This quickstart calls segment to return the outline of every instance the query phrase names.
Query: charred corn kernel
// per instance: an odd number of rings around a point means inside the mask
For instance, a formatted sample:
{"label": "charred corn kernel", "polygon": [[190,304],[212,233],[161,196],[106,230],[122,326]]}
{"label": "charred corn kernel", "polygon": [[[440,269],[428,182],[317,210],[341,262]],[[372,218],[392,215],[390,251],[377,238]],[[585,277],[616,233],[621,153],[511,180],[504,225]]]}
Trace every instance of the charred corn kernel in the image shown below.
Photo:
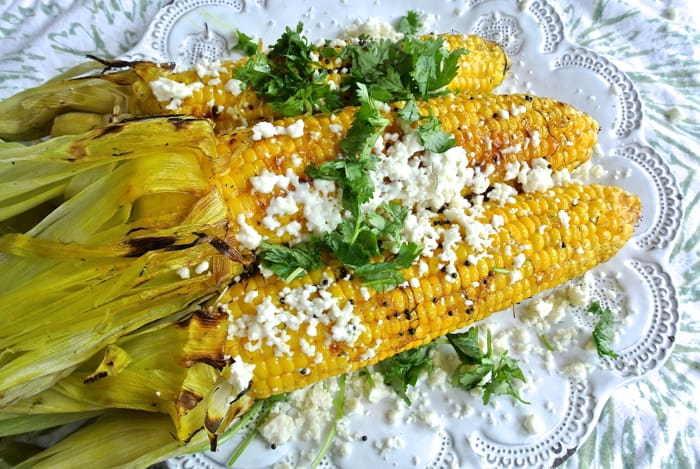
{"label": "charred corn kernel", "polygon": [[[454,135],[457,146],[461,147],[474,175],[471,180],[465,180],[464,195],[471,193],[484,193],[498,181],[518,185],[517,176],[522,169],[543,161],[551,170],[572,169],[589,159],[597,139],[598,125],[590,116],[572,107],[555,100],[524,95],[490,95],[476,98],[460,94],[432,99],[421,105],[423,114],[427,115],[431,112],[442,121],[444,130]],[[291,173],[304,180],[304,168],[311,164],[318,165],[338,157],[340,150],[339,146],[352,122],[355,108],[347,108],[335,114],[307,116],[283,119],[274,123],[281,130],[303,122],[304,134],[295,138],[284,131],[273,137],[255,139],[255,127],[219,136],[218,152],[227,170],[216,176],[216,184],[226,199],[233,219],[245,214],[248,224],[272,241],[287,242],[289,238],[277,234],[276,228],[270,228],[263,222],[271,202],[281,191],[262,193],[253,186],[253,178],[268,174],[285,177]],[[398,120],[397,114],[394,110],[386,114],[391,122],[385,132],[386,142],[380,152],[385,156],[408,136]],[[297,214],[281,219],[280,223],[302,222],[300,210]],[[238,156],[225,156],[234,150]],[[410,151],[423,148],[413,147]]]}
{"label": "charred corn kernel", "polygon": [[[483,213],[475,221],[485,223],[497,214],[505,219],[505,225],[493,233],[488,255],[479,257],[475,264],[470,263],[471,256],[479,254],[464,241],[455,246],[455,273],[441,271],[440,250],[426,260],[429,270],[421,276],[417,264],[405,271],[408,283],[385,293],[373,291],[368,296],[361,293],[362,283],[353,278],[343,278],[341,266],[333,264],[287,284],[275,277],[253,276],[231,286],[219,307],[219,320],[215,321],[205,315],[192,317],[192,327],[201,330],[203,322],[217,323],[206,335],[209,344],[223,344],[210,349],[208,360],[215,362],[227,356],[240,357],[246,363],[256,365],[250,395],[260,398],[297,389],[319,380],[375,363],[401,351],[421,345],[577,276],[612,257],[632,235],[640,213],[640,203],[637,197],[615,187],[570,185],[555,188],[548,194],[519,194],[514,203],[503,206],[485,202]],[[539,226],[545,226],[540,249],[521,248],[531,244]],[[561,209],[580,220],[576,225],[564,224],[557,215]],[[526,219],[514,212],[513,207],[528,211]],[[517,268],[515,257],[522,253],[526,260]],[[229,328],[219,327],[222,317],[229,317]],[[586,240],[580,239],[581,226],[586,228]],[[496,273],[493,268],[508,270],[512,274]],[[192,335],[190,340],[197,344],[200,337]],[[196,360],[204,359],[201,350]]]}
{"label": "charred corn kernel", "polygon": [[[42,137],[48,134],[56,117],[68,112],[94,113],[93,121],[107,121],[114,117],[172,114],[185,114],[213,119],[219,131],[253,124],[261,120],[270,120],[277,117],[270,107],[264,103],[252,89],[246,89],[244,84],[233,78],[234,69],[242,65],[247,59],[228,61],[213,67],[174,72],[171,64],[159,64],[148,62],[103,61],[103,65],[119,70],[77,78],[69,74],[42,86],[27,90],[0,102],[0,139],[18,140]],[[471,93],[488,93],[501,83],[509,66],[508,58],[502,48],[493,42],[474,36],[447,34],[442,36],[448,49],[464,48],[470,52],[460,58],[458,75],[449,86],[450,90]],[[349,63],[337,64],[320,59],[315,66],[329,70],[328,80],[338,86]],[[73,125],[69,119],[55,125],[55,135],[82,133],[86,127],[80,122]],[[75,72],[85,73],[88,63]]]}

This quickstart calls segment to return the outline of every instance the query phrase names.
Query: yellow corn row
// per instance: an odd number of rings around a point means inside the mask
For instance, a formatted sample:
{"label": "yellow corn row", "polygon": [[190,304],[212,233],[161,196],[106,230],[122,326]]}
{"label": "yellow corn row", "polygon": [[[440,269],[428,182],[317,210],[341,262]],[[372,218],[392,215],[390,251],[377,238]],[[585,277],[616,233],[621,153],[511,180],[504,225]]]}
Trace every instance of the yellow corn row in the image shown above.
{"label": "yellow corn row", "polygon": [[[217,75],[200,77],[196,70],[171,73],[152,64],[138,64],[134,69],[141,79],[133,85],[139,90],[136,94],[146,97],[141,104],[142,113],[150,115],[176,113],[209,118],[214,120],[219,131],[250,125],[262,120],[272,120],[279,117],[252,89],[237,90],[238,84],[232,84],[232,88],[226,86],[233,77],[233,71],[248,59],[223,63]],[[445,34],[438,36],[444,39],[447,50],[466,49],[470,52],[460,57],[458,74],[448,87],[449,90],[470,93],[488,93],[501,83],[508,69],[509,63],[506,54],[498,44],[474,35]],[[202,87],[194,91],[192,96],[182,99],[180,103],[174,106],[169,102],[157,102],[147,88],[156,78],[164,78],[185,84],[201,83]],[[319,59],[318,67],[329,70],[329,81],[339,85],[344,74],[344,68],[351,65],[346,62],[334,59]]]}
{"label": "yellow corn row", "polygon": [[[489,177],[491,184],[505,180],[508,165],[526,163],[530,165],[536,158],[545,158],[553,170],[573,169],[589,159],[597,141],[598,125],[593,118],[569,105],[547,98],[534,97],[527,95],[492,95],[476,98],[459,94],[429,100],[419,106],[425,116],[430,112],[441,120],[444,130],[455,136],[456,144],[465,148],[471,169],[483,169],[492,166],[493,170]],[[284,127],[303,121],[304,135],[294,138],[285,134],[253,141],[249,129],[219,136],[217,153],[224,161],[219,163],[225,170],[217,171],[216,183],[227,201],[233,221],[240,214],[246,215],[248,224],[273,241],[285,242],[260,223],[273,195],[255,193],[250,180],[266,171],[283,176],[289,170],[301,176],[307,164],[319,164],[336,158],[339,153],[339,146],[353,120],[355,108],[347,108],[341,112],[329,115],[316,115],[284,119],[274,124]],[[405,131],[399,122],[395,109],[385,115],[391,122],[386,130],[387,134],[404,135]],[[471,191],[467,186],[463,192],[466,196]],[[289,217],[286,222],[297,220]]]}
{"label": "yellow corn row", "polygon": [[[341,308],[351,304],[352,314],[357,320],[346,325],[346,334],[358,333],[357,339],[351,343],[331,339],[339,323],[318,324],[316,334],[307,332],[308,322],[296,327],[285,325],[275,329],[275,340],[286,334],[290,353],[281,353],[262,339],[260,346],[249,347],[255,341],[248,330],[241,331],[243,337],[224,329],[222,339],[224,356],[238,357],[256,366],[250,394],[260,398],[300,388],[322,379],[370,365],[397,353],[426,343],[575,277],[612,257],[631,236],[640,212],[640,199],[616,187],[572,185],[553,189],[552,194],[518,195],[516,203],[502,207],[487,204],[482,221],[488,222],[495,214],[505,218],[505,224],[496,234],[489,255],[471,265],[467,258],[474,252],[462,243],[457,249],[457,273],[453,278],[440,270],[439,252],[426,261],[430,269],[420,276],[418,264],[404,271],[409,284],[384,293],[362,291],[360,282],[344,277],[343,269],[334,264],[287,285],[278,278],[251,277],[231,287],[222,302],[226,302],[235,328],[237,318],[248,317],[254,322],[262,319],[261,306],[268,299],[277,311],[294,310],[285,304],[285,291],[308,288],[329,292]],[[562,209],[572,218],[566,226],[557,215]],[[522,252],[526,259],[522,267],[516,268],[514,258]],[[255,291],[257,295],[251,301],[242,301],[245,297]],[[508,269],[512,274],[495,273],[493,269]],[[539,226],[547,227],[540,234]],[[302,348],[301,340],[309,343]]]}
{"label": "yellow corn row", "polygon": [[[54,136],[81,133],[115,119],[126,117],[150,116],[166,114],[185,114],[213,119],[219,131],[255,124],[258,120],[271,120],[278,117],[251,89],[241,89],[238,82],[232,81],[234,69],[242,65],[247,59],[224,62],[214,76],[200,76],[195,69],[173,72],[172,66],[145,61],[129,62],[105,62],[106,66],[125,67],[129,69],[68,79],[77,76],[68,74],[39,87],[27,90],[0,102],[0,139],[23,140],[42,137],[50,133]],[[501,83],[509,67],[509,61],[503,49],[495,43],[475,36],[447,34],[441,36],[450,50],[464,48],[470,51],[460,58],[458,75],[449,86],[450,90],[471,93],[488,93]],[[165,79],[192,87],[192,94],[178,101],[157,101],[152,89],[152,81]],[[331,59],[319,59],[316,67],[330,71],[329,80],[337,84],[341,81],[346,63],[337,64]],[[76,70],[85,74],[87,64]]]}

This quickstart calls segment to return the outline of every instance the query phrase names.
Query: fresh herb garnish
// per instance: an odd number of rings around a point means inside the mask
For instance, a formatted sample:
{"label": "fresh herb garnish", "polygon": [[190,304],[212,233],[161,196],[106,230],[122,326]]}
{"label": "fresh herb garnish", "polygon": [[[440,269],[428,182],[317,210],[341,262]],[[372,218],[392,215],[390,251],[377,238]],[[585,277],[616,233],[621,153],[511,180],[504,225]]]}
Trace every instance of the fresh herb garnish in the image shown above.
{"label": "fresh herb garnish", "polygon": [[405,16],[400,19],[397,25],[396,30],[401,33],[408,34],[416,34],[420,29],[423,25],[422,21],[419,15],[416,11],[410,10]]}
{"label": "fresh herb garnish", "polygon": [[599,357],[607,356],[613,358],[618,358],[618,354],[612,350],[611,345],[614,333],[613,328],[613,314],[609,308],[602,308],[598,301],[593,301],[587,309],[587,312],[597,315],[599,317],[592,334]]}
{"label": "fresh herb garnish", "polygon": [[512,272],[508,269],[498,267],[494,267],[489,270],[492,272],[507,275],[511,273]]}
{"label": "fresh herb garnish", "polygon": [[[389,121],[381,115],[369,89],[362,84],[358,84],[358,98],[361,104],[345,140],[340,145],[346,157],[325,163],[320,166],[310,165],[305,172],[314,179],[325,179],[335,181],[342,190],[342,206],[351,214],[333,232],[327,233],[322,237],[323,244],[345,265],[352,268],[357,276],[366,284],[380,291],[389,290],[406,281],[400,269],[408,268],[420,253],[422,248],[412,243],[399,243],[401,230],[408,209],[397,204],[383,204],[379,211],[364,213],[361,208],[364,203],[370,200],[375,191],[370,172],[374,170],[377,157],[371,153],[377,139],[383,132]],[[381,256],[383,250],[394,248],[398,245],[397,254],[387,261],[371,262],[374,257]]]}
{"label": "fresh herb garnish", "polygon": [[238,40],[236,44],[232,49],[240,51],[246,55],[249,56],[255,55],[259,48],[257,43],[253,39],[252,37],[244,33],[239,30],[236,31]]}
{"label": "fresh herb garnish", "polygon": [[389,386],[409,405],[412,403],[407,395],[408,386],[414,386],[416,383],[420,374],[424,371],[432,372],[434,365],[433,361],[430,355],[431,350],[436,346],[435,341],[413,349],[404,351],[384,360],[377,365],[378,369],[384,377],[384,383]]}
{"label": "fresh herb garnish", "polygon": [[413,262],[420,254],[423,248],[413,243],[402,244],[397,255],[392,260],[363,264],[354,268],[355,275],[365,284],[373,288],[378,291],[386,291],[392,289],[406,280],[401,270],[410,267]]}
{"label": "fresh herb garnish", "polygon": [[407,123],[411,123],[420,120],[422,116],[416,102],[414,98],[409,98],[411,99],[406,100],[404,106],[398,111],[398,115],[401,120]]}
{"label": "fresh herb garnish", "polygon": [[540,335],[540,339],[546,350],[550,351],[554,351],[555,350],[551,343],[549,341],[546,335],[544,333]]}
{"label": "fresh herb garnish", "polygon": [[246,45],[246,50],[253,52],[247,62],[234,70],[234,77],[253,87],[258,95],[265,99],[271,108],[283,116],[293,116],[317,110],[326,111],[336,109],[342,105],[341,98],[337,92],[333,91],[327,81],[327,74],[312,57],[312,53],[317,53],[317,48],[309,44],[306,38],[301,33],[304,26],[299,22],[295,30],[288,27],[269,52],[265,54]]}
{"label": "fresh herb garnish", "polygon": [[530,403],[522,399],[513,386],[513,380],[527,381],[516,360],[508,356],[506,350],[495,360],[493,355],[490,331],[487,331],[487,349],[485,353],[481,350],[478,340],[478,327],[475,326],[463,333],[447,334],[446,338],[456,351],[462,363],[458,367],[453,374],[452,381],[453,386],[467,391],[481,386],[483,393],[483,403],[488,404],[492,395],[510,395],[522,403],[528,404]]}
{"label": "fresh herb garnish", "polygon": [[[287,280],[291,280],[319,266],[322,250],[330,251],[362,281],[380,291],[386,291],[404,282],[404,277],[400,270],[409,267],[422,250],[418,245],[400,242],[400,233],[407,211],[388,204],[373,212],[363,214],[362,206],[372,198],[374,191],[371,174],[378,159],[371,150],[390,122],[379,110],[377,102],[407,101],[398,116],[407,123],[418,122],[417,131],[423,145],[428,151],[443,152],[456,145],[454,136],[442,130],[440,120],[431,115],[422,116],[415,100],[445,94],[444,87],[456,76],[458,60],[465,50],[447,51],[441,38],[418,39],[413,35],[420,25],[419,15],[409,11],[401,27],[407,35],[399,41],[364,39],[356,44],[350,44],[341,52],[329,47],[313,48],[301,34],[303,27],[300,22],[294,30],[288,28],[266,56],[257,51],[245,65],[235,72],[236,77],[251,85],[276,111],[286,115],[299,114],[316,109],[329,110],[341,106],[347,95],[350,103],[360,105],[340,147],[345,156],[318,166],[312,165],[305,170],[308,177],[333,181],[341,188],[343,208],[350,214],[334,231],[324,234],[310,244],[299,248],[273,249],[271,245],[264,245],[259,252],[263,265]],[[327,72],[311,62],[312,52],[322,57],[340,58],[349,69],[339,90],[332,91],[326,82]]]}
{"label": "fresh herb garnish", "polygon": [[348,45],[341,56],[349,61],[350,67],[347,75],[343,77],[341,90],[352,90],[359,82],[367,85],[375,98],[385,102],[402,101],[412,98],[422,100],[445,93],[445,88],[457,75],[459,57],[467,52],[463,49],[449,51],[444,46],[443,40],[437,37],[419,38],[409,35],[397,41],[384,39],[374,40],[365,37],[364,43]]}
{"label": "fresh herb garnish", "polygon": [[273,272],[278,276],[282,278],[285,282],[289,282],[308,273],[318,269],[322,266],[322,261],[320,247],[317,240],[297,244],[293,247],[288,247],[267,242],[263,242],[258,253],[261,266]]}
{"label": "fresh herb garnish", "polygon": [[442,153],[455,146],[456,142],[453,135],[443,130],[441,121],[433,115],[425,116],[422,115],[415,100],[412,98],[405,102],[404,107],[398,111],[399,119],[408,124],[424,120],[417,128],[418,134],[423,145],[427,150],[438,153]]}
{"label": "fresh herb garnish", "polygon": [[436,117],[431,116],[423,123],[418,126],[418,132],[422,143],[427,150],[438,153],[443,153],[455,146],[455,137],[451,134],[442,130],[442,124]]}

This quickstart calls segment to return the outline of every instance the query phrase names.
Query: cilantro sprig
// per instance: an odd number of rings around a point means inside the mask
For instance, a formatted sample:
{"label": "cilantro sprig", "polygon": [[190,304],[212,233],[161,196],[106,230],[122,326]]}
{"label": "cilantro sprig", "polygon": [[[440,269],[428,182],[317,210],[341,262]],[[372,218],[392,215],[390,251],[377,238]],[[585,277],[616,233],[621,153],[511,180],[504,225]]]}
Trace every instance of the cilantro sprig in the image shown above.
{"label": "cilantro sprig", "polygon": [[597,315],[598,319],[595,326],[592,334],[599,357],[607,356],[613,358],[618,358],[618,354],[612,350],[611,344],[613,340],[614,328],[613,314],[609,308],[603,308],[598,301],[593,301],[587,309],[587,312]]}
{"label": "cilantro sprig", "polygon": [[508,356],[505,350],[497,358],[493,357],[492,343],[490,331],[487,331],[486,352],[482,351],[478,341],[479,329],[475,326],[463,333],[447,334],[446,338],[456,351],[460,359],[461,363],[455,371],[452,377],[453,386],[466,390],[482,387],[483,404],[488,404],[492,395],[508,395],[525,404],[530,404],[524,400],[514,388],[514,380],[526,381],[523,373],[516,360]]}
{"label": "cilantro sprig", "polygon": [[[342,221],[336,229],[299,246],[278,248],[266,243],[259,252],[262,265],[286,280],[290,280],[321,267],[321,251],[329,251],[344,265],[352,269],[357,277],[367,285],[379,291],[387,291],[404,282],[405,278],[401,270],[409,267],[423,249],[414,243],[400,243],[400,234],[408,209],[392,203],[382,205],[379,210],[364,212],[361,207],[373,197],[374,189],[371,174],[378,159],[372,152],[373,145],[389,123],[382,115],[368,88],[359,83],[358,95],[361,105],[341,147],[345,156],[318,166],[310,165],[305,171],[310,178],[334,181],[342,191],[342,206],[351,215]],[[395,254],[387,255],[393,247],[397,249]]]}
{"label": "cilantro sprig", "polygon": [[259,49],[258,44],[254,41],[252,37],[246,34],[239,30],[236,31],[237,38],[237,42],[233,49],[233,50],[237,50],[248,56],[255,55]]}
{"label": "cilantro sprig", "polygon": [[386,102],[401,101],[413,98],[420,100],[442,95],[446,93],[445,87],[457,76],[459,58],[467,52],[463,48],[450,51],[445,48],[442,39],[436,37],[420,38],[411,35],[407,35],[397,41],[382,39],[375,40],[365,37],[359,44],[352,44],[345,48],[340,57],[347,60],[350,65],[348,73],[343,77],[341,91],[351,90],[359,83],[366,84],[376,98]]}
{"label": "cilantro sprig", "polygon": [[[365,85],[376,99],[386,102],[402,101],[410,99],[422,100],[447,93],[445,88],[457,75],[459,57],[466,53],[466,49],[447,50],[439,37],[419,38],[414,35],[421,26],[420,17],[416,12],[409,12],[399,23],[398,29],[406,35],[397,41],[364,37],[357,43],[348,44],[341,52],[332,47],[321,47],[311,44],[303,34],[303,23],[298,23],[295,29],[287,28],[267,54],[262,53],[252,38],[241,31],[237,31],[238,42],[235,48],[250,56],[247,62],[234,70],[234,77],[251,87],[277,112],[283,116],[291,116],[319,110],[326,112],[334,110],[348,104],[360,104],[355,94],[359,84]],[[328,84],[328,71],[319,65],[314,54],[323,59],[339,59],[347,71],[338,90]]]}
{"label": "cilantro sprig", "polygon": [[392,388],[398,396],[402,398],[407,405],[412,404],[407,394],[408,386],[415,386],[420,375],[423,371],[431,372],[434,368],[433,360],[431,357],[431,351],[436,345],[435,341],[427,344],[410,350],[406,350],[384,360],[377,365],[380,372],[383,376],[384,383]]}
{"label": "cilantro sprig", "polygon": [[409,10],[405,16],[400,19],[397,25],[396,30],[401,33],[408,34],[415,34],[423,27],[423,23],[421,17],[417,12],[413,10]]}
{"label": "cilantro sprig", "polygon": [[341,97],[338,93],[333,91],[327,81],[327,74],[312,58],[312,53],[317,53],[317,47],[311,45],[302,33],[303,25],[300,21],[294,29],[286,27],[284,32],[266,55],[257,49],[257,45],[253,49],[250,37],[238,31],[239,45],[250,57],[244,64],[234,70],[234,77],[255,89],[257,94],[263,98],[274,111],[284,116],[299,115],[317,110],[328,111],[339,108],[342,104]]}

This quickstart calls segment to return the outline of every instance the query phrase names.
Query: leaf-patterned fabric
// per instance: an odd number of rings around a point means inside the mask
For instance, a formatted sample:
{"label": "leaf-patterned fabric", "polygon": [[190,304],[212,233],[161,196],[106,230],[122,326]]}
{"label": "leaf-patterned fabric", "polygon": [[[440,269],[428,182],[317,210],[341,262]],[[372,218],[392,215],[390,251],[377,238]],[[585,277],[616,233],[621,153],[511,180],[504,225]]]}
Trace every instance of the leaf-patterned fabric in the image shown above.
{"label": "leaf-patterned fabric", "polygon": [[[573,42],[607,56],[635,82],[640,92],[648,122],[647,138],[650,145],[667,158],[683,193],[685,214],[670,262],[672,278],[678,290],[682,320],[674,352],[662,370],[616,391],[604,409],[599,422],[589,439],[564,465],[568,468],[692,468],[700,466],[700,447],[697,390],[700,386],[700,196],[700,31],[700,7],[694,0],[643,0],[628,3],[621,0],[552,0],[564,20],[567,35]],[[0,99],[38,84],[82,61],[85,55],[115,57],[128,51],[141,37],[153,16],[165,2],[154,0],[82,0],[78,1],[42,0],[18,2],[0,0]]]}

